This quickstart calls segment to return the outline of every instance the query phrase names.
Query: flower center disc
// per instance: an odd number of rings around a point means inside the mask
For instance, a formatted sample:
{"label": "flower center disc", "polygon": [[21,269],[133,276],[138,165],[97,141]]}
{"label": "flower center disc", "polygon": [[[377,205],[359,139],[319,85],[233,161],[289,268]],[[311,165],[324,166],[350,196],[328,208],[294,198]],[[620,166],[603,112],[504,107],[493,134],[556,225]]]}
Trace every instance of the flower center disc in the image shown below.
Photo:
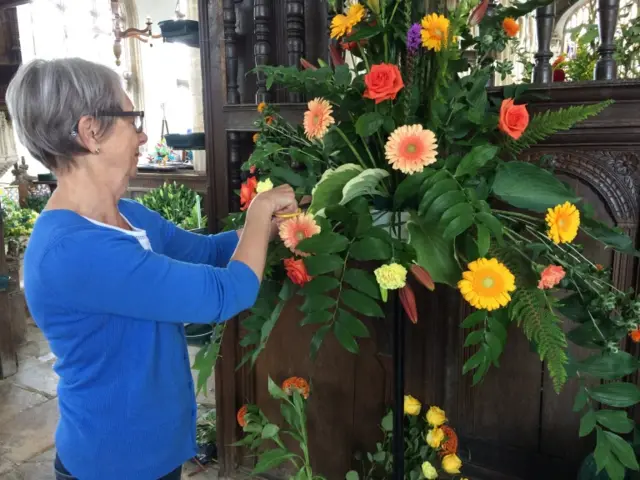
{"label": "flower center disc", "polygon": [[482,286],[488,289],[494,286],[495,283],[493,278],[489,277],[487,277],[482,280]]}
{"label": "flower center disc", "polygon": [[417,149],[416,145],[411,143],[412,144],[408,144],[406,148],[407,153],[415,153]]}
{"label": "flower center disc", "polygon": [[305,236],[303,232],[297,232],[295,235],[298,240],[304,240],[305,238]]}

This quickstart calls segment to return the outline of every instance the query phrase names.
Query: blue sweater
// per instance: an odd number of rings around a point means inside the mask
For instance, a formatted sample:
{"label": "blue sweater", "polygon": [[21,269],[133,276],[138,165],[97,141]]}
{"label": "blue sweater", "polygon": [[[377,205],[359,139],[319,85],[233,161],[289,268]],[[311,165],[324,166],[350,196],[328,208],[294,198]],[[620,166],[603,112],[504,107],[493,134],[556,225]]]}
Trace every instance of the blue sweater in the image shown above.
{"label": "blue sweater", "polygon": [[48,340],[57,360],[54,369],[60,377],[58,388],[60,417],[55,440],[60,459],[71,474],[82,480],[154,480],[169,473],[196,454],[195,428],[196,405],[183,324],[221,322],[252,306],[257,296],[260,281],[246,264],[229,260],[238,243],[236,232],[205,236],[185,232],[135,201],[122,200],[119,209],[133,226],[146,231],[153,251],[145,250],[137,239],[123,232],[95,224],[69,210],[44,211],[37,221],[28,245],[24,262],[25,293],[30,312]]}

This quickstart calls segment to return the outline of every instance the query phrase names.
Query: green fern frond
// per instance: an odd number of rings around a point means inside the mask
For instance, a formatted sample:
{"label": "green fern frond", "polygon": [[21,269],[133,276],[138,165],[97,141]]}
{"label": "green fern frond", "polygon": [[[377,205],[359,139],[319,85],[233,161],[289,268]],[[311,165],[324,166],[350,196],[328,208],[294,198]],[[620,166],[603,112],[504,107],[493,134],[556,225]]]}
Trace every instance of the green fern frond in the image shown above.
{"label": "green fern frond", "polygon": [[591,105],[587,105],[573,106],[554,111],[547,111],[541,114],[535,115],[531,120],[527,128],[518,141],[509,141],[505,147],[508,152],[515,156],[537,143],[549,137],[553,134],[559,131],[568,130],[578,123],[598,114],[614,102],[611,100]]}
{"label": "green fern frond", "polygon": [[544,293],[536,288],[518,289],[513,293],[509,308],[510,318],[518,323],[527,338],[535,343],[541,360],[545,361],[556,392],[560,391],[567,380],[567,375],[565,367],[568,361],[567,352],[567,341],[559,318],[549,309],[544,297]]}

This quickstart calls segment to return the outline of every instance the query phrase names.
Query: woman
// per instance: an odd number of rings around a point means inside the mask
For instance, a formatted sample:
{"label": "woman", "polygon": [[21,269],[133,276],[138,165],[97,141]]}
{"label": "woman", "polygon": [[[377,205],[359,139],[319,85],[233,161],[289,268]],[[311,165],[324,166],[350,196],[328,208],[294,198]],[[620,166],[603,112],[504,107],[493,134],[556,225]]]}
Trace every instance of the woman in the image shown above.
{"label": "woman", "polygon": [[138,203],[120,199],[137,167],[140,146],[148,140],[142,128],[143,112],[134,111],[115,71],[80,59],[37,60],[22,67],[10,84],[6,98],[15,129],[26,148],[57,175],[58,186],[36,223],[26,251],[24,263],[25,294],[31,314],[47,338],[57,359],[60,418],[55,440],[58,456],[55,463],[57,479],[104,480],[126,479],[147,480],[180,478],[181,465],[196,454],[195,430],[196,406],[183,323],[224,322],[254,304],[262,277],[268,243],[274,231],[274,215],[298,210],[293,190],[285,185],[257,196],[251,204],[243,231],[204,237],[181,230]]}

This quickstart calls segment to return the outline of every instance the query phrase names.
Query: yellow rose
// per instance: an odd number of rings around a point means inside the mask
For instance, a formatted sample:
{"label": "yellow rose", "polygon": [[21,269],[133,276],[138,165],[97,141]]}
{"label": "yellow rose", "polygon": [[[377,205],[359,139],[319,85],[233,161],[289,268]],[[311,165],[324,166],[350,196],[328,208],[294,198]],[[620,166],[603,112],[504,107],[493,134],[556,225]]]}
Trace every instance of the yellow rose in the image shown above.
{"label": "yellow rose", "polygon": [[421,403],[416,399],[410,395],[405,395],[404,400],[404,413],[407,415],[415,416],[419,414],[421,410]]}
{"label": "yellow rose", "polygon": [[435,426],[433,427],[438,427],[445,423],[447,420],[445,412],[437,406],[431,406],[426,415],[426,419],[430,425]]}
{"label": "yellow rose", "polygon": [[442,466],[445,471],[450,474],[459,474],[462,463],[459,457],[455,454],[450,454],[443,457],[442,462]]}
{"label": "yellow rose", "polygon": [[438,448],[444,440],[445,436],[444,431],[440,428],[436,427],[428,431],[426,438],[427,443],[434,449]]}
{"label": "yellow rose", "polygon": [[259,182],[258,183],[256,187],[256,192],[258,193],[262,193],[270,190],[274,188],[272,181],[268,178],[264,180]]}
{"label": "yellow rose", "polygon": [[422,464],[422,472],[425,478],[429,480],[434,480],[438,478],[438,474],[436,470],[430,462],[426,461]]}

